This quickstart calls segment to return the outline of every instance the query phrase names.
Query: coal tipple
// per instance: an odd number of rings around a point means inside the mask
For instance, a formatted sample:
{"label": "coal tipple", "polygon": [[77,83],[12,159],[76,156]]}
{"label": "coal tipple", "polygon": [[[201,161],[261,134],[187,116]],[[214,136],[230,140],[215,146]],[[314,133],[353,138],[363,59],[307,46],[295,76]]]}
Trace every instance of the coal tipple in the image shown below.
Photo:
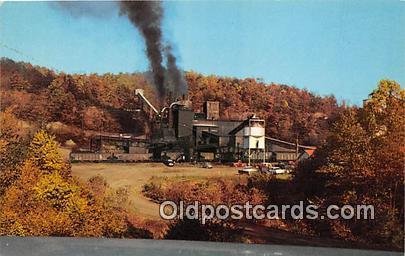
{"label": "coal tipple", "polygon": [[139,138],[132,135],[99,135],[92,138],[90,151],[85,153],[71,153],[72,160],[81,161],[106,161],[110,160],[119,161],[158,161],[169,158],[179,161],[191,161],[212,160],[226,162],[239,160],[249,162],[295,161],[309,156],[314,148],[283,141],[265,136],[265,121],[254,115],[250,116],[243,120],[221,120],[219,101],[206,101],[203,106],[203,113],[197,113],[192,110],[191,102],[185,97],[166,106],[160,112],[145,96],[142,90],[138,89],[134,92],[140,106],[133,113],[141,112],[146,124],[151,127],[145,128],[145,134]]}

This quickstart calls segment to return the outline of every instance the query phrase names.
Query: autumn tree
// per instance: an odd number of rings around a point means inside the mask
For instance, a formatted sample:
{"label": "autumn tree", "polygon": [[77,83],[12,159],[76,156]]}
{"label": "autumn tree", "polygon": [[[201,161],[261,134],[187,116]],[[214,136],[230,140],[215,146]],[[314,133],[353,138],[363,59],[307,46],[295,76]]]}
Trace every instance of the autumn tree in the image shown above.
{"label": "autumn tree", "polygon": [[[2,108],[14,107],[14,114],[20,119],[30,121],[41,127],[45,126],[50,122],[58,122],[71,127],[71,134],[55,134],[60,141],[65,140],[70,137],[80,138],[74,130],[93,129],[101,122],[104,131],[115,132],[128,132],[141,134],[151,121],[147,118],[140,116],[134,118],[134,114],[131,110],[139,108],[139,103],[134,95],[134,90],[138,88],[144,90],[146,96],[153,104],[159,108],[161,103],[156,96],[156,91],[148,78],[148,73],[92,74],[73,74],[57,73],[43,67],[34,66],[28,63],[16,62],[3,58],[0,62],[2,71],[1,82],[3,90],[0,92],[2,100]],[[267,135],[294,142],[298,135],[300,143],[304,144],[319,145],[324,143],[334,117],[341,111],[341,107],[333,96],[321,97],[304,89],[300,89],[290,86],[271,83],[266,85],[263,80],[250,78],[242,79],[212,75],[203,75],[196,72],[185,72],[185,78],[188,85],[188,93],[193,105],[194,111],[201,112],[204,101],[215,100],[220,102],[220,108],[221,118],[227,120],[241,120],[254,113],[266,120],[266,127]],[[82,138],[80,143],[85,143],[87,138]],[[90,117],[92,112],[96,113],[95,117]]]}
{"label": "autumn tree", "polygon": [[44,130],[39,130],[34,136],[29,146],[28,151],[28,159],[35,165],[41,169],[44,173],[50,174],[56,172],[63,173],[66,169],[66,165],[60,152],[58,144],[56,141],[54,136],[50,135]]}
{"label": "autumn tree", "polygon": [[[343,222],[333,221],[328,221],[330,232],[337,236],[349,239],[365,239],[371,243],[384,243],[399,247],[403,247],[404,185],[403,167],[404,153],[403,147],[405,140],[404,130],[405,126],[405,98],[404,90],[394,81],[382,80],[364,104],[364,108],[358,109],[354,108],[346,110],[333,125],[327,144],[319,149],[315,154],[315,158],[308,163],[303,164],[296,174],[297,189],[307,194],[311,200],[316,200],[323,207],[329,204],[349,205],[370,204],[374,205],[376,220],[348,220]],[[305,191],[301,189],[309,187],[318,188]]]}
{"label": "autumn tree", "polygon": [[22,77],[20,73],[15,72],[11,78],[10,79],[10,85],[12,89],[17,90],[26,90],[30,89],[30,83]]}
{"label": "autumn tree", "polygon": [[29,161],[27,161],[22,168],[22,172],[20,177],[17,182],[7,189],[4,195],[1,199],[0,213],[0,235],[35,236],[96,236],[119,237],[124,236],[127,230],[128,226],[126,219],[126,211],[121,208],[114,208],[111,203],[120,198],[105,194],[97,196],[86,186],[70,178],[66,178],[62,176],[57,172],[46,174],[36,166]]}
{"label": "autumn tree", "polygon": [[13,109],[8,109],[0,112],[0,196],[4,191],[4,190],[12,184],[18,177],[20,173],[18,166],[24,161],[26,153],[27,141],[25,132],[22,128],[20,122],[13,113]]}
{"label": "autumn tree", "polygon": [[54,137],[41,130],[35,134],[29,146],[27,158],[19,167],[21,174],[11,185],[6,188],[0,199],[0,235],[35,236],[79,236],[110,237],[148,237],[148,233],[132,225],[128,220],[130,213],[126,210],[129,202],[127,189],[112,190],[100,177],[90,179],[88,183],[84,184],[70,176],[70,170],[61,157]]}
{"label": "autumn tree", "polygon": [[213,76],[215,75],[204,76],[195,72],[187,72],[186,77],[189,87],[189,95],[195,111],[202,111],[202,106],[205,101],[210,100],[215,100],[220,102],[220,111],[222,119],[233,120],[240,120],[252,114],[256,114],[266,120],[266,131],[267,135],[290,141],[294,141],[298,135],[301,144],[319,145],[323,144],[327,138],[330,125],[342,108],[333,96],[320,97],[304,89],[304,90],[285,85],[273,84],[266,84],[259,80],[249,78],[241,79]]}

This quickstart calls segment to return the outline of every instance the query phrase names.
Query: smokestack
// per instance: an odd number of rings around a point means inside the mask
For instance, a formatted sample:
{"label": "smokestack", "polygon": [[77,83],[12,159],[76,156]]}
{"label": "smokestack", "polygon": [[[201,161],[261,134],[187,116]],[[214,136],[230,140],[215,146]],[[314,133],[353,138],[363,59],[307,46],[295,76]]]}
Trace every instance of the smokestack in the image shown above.
{"label": "smokestack", "polygon": [[146,46],[146,50],[153,76],[153,81],[157,89],[160,100],[163,101],[166,93],[164,82],[164,76],[165,70],[162,64],[162,34],[161,25],[163,14],[163,10],[160,2],[148,1],[122,1],[120,5],[121,7],[121,13],[127,15],[132,24],[139,30],[145,40]]}

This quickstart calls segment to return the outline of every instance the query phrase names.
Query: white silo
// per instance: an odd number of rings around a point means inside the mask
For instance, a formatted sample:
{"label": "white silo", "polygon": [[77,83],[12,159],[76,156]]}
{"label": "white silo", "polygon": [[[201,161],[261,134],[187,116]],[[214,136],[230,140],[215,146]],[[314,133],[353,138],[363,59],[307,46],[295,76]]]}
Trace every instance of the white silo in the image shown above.
{"label": "white silo", "polygon": [[248,149],[249,165],[250,163],[251,152],[253,151],[256,153],[263,152],[263,157],[265,154],[265,120],[253,116],[249,119],[248,126],[244,127],[243,130],[243,147],[244,149]]}

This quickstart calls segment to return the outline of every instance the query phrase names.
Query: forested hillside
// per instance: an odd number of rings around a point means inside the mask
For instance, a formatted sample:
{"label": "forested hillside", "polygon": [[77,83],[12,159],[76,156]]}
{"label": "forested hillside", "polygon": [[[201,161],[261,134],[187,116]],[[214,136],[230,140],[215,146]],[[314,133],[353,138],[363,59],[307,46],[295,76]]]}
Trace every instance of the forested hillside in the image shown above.
{"label": "forested hillside", "polygon": [[[195,111],[201,111],[204,100],[219,100],[223,119],[239,119],[253,113],[266,119],[268,135],[290,140],[299,138],[301,143],[316,144],[317,149],[312,157],[299,164],[292,174],[292,180],[278,179],[274,176],[261,174],[249,176],[244,183],[221,179],[210,180],[198,186],[187,181],[176,186],[153,182],[145,184],[143,192],[153,200],[180,200],[192,202],[197,199],[226,203],[240,200],[275,205],[295,205],[299,202],[316,205],[322,215],[331,204],[341,207],[371,205],[374,218],[334,218],[298,219],[288,218],[271,223],[276,231],[282,230],[312,237],[340,239],[358,247],[404,250],[404,177],[403,173],[405,130],[405,93],[400,84],[392,80],[381,80],[360,109],[339,106],[333,97],[319,97],[306,91],[284,85],[268,84],[252,79],[239,79],[205,76],[189,71],[185,76],[189,86],[189,95]],[[154,104],[158,104],[154,91],[148,82],[147,74],[122,74],[86,75],[57,73],[47,69],[2,58],[1,63],[0,159],[0,235],[76,236],[185,239],[240,242],[243,226],[224,220],[204,226],[199,222],[178,221],[168,225],[145,221],[123,206],[128,205],[128,190],[112,190],[101,177],[94,177],[84,183],[72,178],[71,165],[64,161],[54,136],[39,127],[45,127],[57,136],[60,143],[70,139],[85,146],[87,136],[101,131],[142,133],[144,122],[134,117],[128,109],[135,108],[133,89],[142,88]]]}
{"label": "forested hillside", "polygon": [[[144,89],[147,96],[154,104],[159,105],[153,87],[148,81],[147,74],[142,73],[98,74],[72,74],[58,73],[46,68],[2,58],[1,63],[1,109],[11,108],[13,113],[20,119],[36,126],[43,126],[51,124],[58,127],[57,138],[62,142],[68,139],[73,139],[76,143],[85,144],[86,138],[93,133],[102,131],[109,132],[125,132],[142,134],[144,124],[142,120],[134,119],[132,113],[125,110],[134,108],[134,89],[139,88]],[[213,76],[206,76],[193,72],[187,72],[185,76],[189,87],[189,96],[195,111],[202,111],[202,103],[207,100],[220,100],[221,116],[225,119],[240,119],[254,113],[267,120],[267,134],[282,139],[295,141],[297,136],[301,143],[316,145],[322,144],[326,139],[330,125],[342,108],[333,96],[321,97],[308,91],[285,85],[273,84],[266,84],[256,79],[241,79]]]}

